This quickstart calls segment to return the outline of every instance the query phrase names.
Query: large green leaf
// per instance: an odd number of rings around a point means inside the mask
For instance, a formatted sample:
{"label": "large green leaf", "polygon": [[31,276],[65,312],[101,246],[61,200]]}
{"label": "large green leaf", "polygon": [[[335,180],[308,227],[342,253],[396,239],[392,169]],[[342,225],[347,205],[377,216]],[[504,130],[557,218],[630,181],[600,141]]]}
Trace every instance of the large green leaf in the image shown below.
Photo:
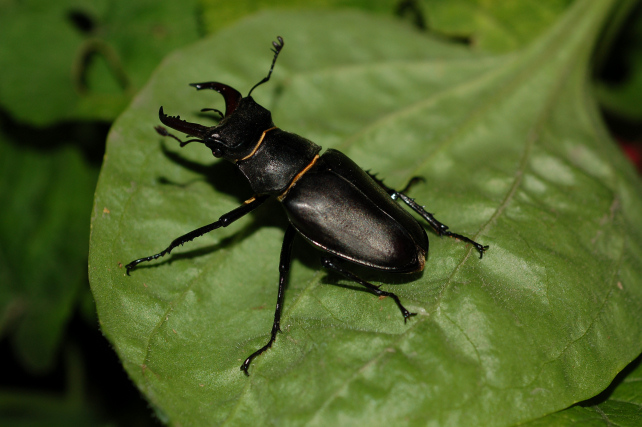
{"label": "large green leaf", "polygon": [[[103,331],[112,342],[131,377],[166,420],[174,424],[362,424],[437,423],[467,425],[506,425],[537,418],[598,394],[641,350],[642,193],[638,178],[604,131],[588,89],[587,75],[592,46],[614,2],[580,0],[543,37],[523,51],[504,56],[484,56],[428,39],[397,23],[356,13],[262,13],[170,57],[112,129],[95,199],[90,254],[90,278]],[[231,165],[216,162],[204,147],[179,148],[153,134],[158,106],[192,121],[209,122],[197,111],[204,106],[223,106],[218,94],[194,92],[186,83],[213,80],[227,83],[245,92],[266,73],[270,58],[266,41],[279,33],[287,42],[271,81],[252,95],[271,111],[278,126],[303,135],[326,147],[340,148],[367,169],[379,172],[390,186],[401,187],[413,175],[424,175],[427,185],[414,187],[411,194],[455,230],[491,246],[482,261],[471,248],[451,239],[433,238],[425,272],[410,277],[359,273],[393,291],[418,315],[405,325],[394,302],[351,290],[352,284],[321,271],[313,249],[297,240],[281,332],[273,348],[254,362],[248,379],[238,369],[244,358],[268,340],[276,296],[279,251],[285,220],[280,208],[272,204],[224,229],[203,237],[127,277],[122,266],[133,259],[160,251],[175,237],[218,218],[250,196],[249,188]]]}

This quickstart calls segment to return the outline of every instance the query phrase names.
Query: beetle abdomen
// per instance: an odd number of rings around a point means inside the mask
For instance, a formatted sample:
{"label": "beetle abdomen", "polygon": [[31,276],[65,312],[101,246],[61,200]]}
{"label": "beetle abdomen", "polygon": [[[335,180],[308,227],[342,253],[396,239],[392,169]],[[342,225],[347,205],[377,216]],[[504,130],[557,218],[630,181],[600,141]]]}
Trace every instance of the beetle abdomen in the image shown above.
{"label": "beetle abdomen", "polygon": [[[422,270],[428,248],[428,240],[423,228],[415,219],[392,200],[388,194],[351,160],[337,150],[328,150],[307,173],[298,180],[282,201],[291,223],[311,243],[324,250],[346,260],[373,268],[397,272],[412,272]],[[320,193],[319,188],[325,189]]]}

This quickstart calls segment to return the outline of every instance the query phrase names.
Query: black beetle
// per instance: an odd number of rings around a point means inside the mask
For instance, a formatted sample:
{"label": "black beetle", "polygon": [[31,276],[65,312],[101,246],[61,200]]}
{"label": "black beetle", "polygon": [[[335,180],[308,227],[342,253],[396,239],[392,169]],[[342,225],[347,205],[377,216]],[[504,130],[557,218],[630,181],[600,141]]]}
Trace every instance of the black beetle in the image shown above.
{"label": "black beetle", "polygon": [[246,359],[240,369],[247,374],[251,360],[271,347],[280,329],[280,321],[286,277],[290,267],[292,243],[297,232],[313,245],[327,253],[322,259],[323,266],[357,282],[376,295],[391,297],[400,309],[405,321],[415,314],[408,311],[394,293],[383,291],[380,287],[363,280],[344,268],[341,261],[347,261],[374,269],[397,273],[411,273],[423,270],[429,243],[425,230],[410,214],[399,206],[395,200],[400,199],[429,223],[440,236],[446,235],[473,244],[481,257],[488,248],[464,236],[451,232],[405,193],[419,178],[413,178],[403,191],[397,191],[388,187],[374,176],[364,171],[347,156],[336,150],[330,149],[320,156],[321,147],[302,137],[275,127],[269,111],[256,103],[250,95],[255,88],[269,80],[278,56],[284,45],[283,39],[277,36],[278,42],[273,42],[274,56],[268,75],[255,85],[245,97],[229,86],[216,82],[190,84],[197,89],[213,89],[224,97],[226,105],[225,114],[213,108],[201,111],[216,111],[222,118],[217,126],[207,127],[165,115],[161,106],[159,113],[160,121],[167,126],[196,138],[184,142],[160,126],[155,127],[158,133],[179,140],[181,148],[192,141],[205,144],[217,159],[221,157],[234,163],[247,178],[255,194],[241,206],[222,216],[215,222],[197,229],[176,239],[160,253],[133,261],[126,266],[127,274],[139,263],[156,259],[170,253],[174,248],[220,227],[225,227],[257,208],[272,196],[276,196],[286,210],[290,223],[286,230],[280,256],[280,277],[275,315],[269,342]]}

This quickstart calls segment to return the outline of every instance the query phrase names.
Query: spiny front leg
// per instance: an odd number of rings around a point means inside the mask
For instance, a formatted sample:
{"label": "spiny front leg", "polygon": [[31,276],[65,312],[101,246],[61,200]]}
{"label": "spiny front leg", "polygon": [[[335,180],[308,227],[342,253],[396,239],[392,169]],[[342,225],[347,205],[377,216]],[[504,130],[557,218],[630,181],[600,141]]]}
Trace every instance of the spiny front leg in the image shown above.
{"label": "spiny front leg", "polygon": [[126,273],[130,276],[130,271],[136,267],[139,263],[155,260],[170,253],[176,247],[221,227],[225,227],[249,213],[264,203],[270,197],[267,195],[253,197],[243,204],[243,205],[225,214],[213,223],[199,228],[188,233],[174,240],[166,249],[159,253],[146,257],[135,260],[126,265]]}

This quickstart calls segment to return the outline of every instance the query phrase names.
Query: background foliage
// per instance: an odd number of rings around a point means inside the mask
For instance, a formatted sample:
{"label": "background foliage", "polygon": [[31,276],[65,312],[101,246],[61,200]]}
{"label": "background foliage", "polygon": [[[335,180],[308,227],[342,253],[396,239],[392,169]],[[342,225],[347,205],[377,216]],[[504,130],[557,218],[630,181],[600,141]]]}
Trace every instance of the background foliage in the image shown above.
{"label": "background foliage", "polygon": [[[452,281],[442,306],[452,324],[466,325],[462,318],[470,294],[452,293],[478,276],[499,287],[489,294],[504,307],[536,309],[529,291],[511,295],[505,289],[527,289],[528,278],[542,278],[537,262],[548,267],[548,282],[578,281],[572,272],[582,268],[592,283],[608,283],[607,287],[574,288],[575,295],[556,294],[559,308],[546,316],[515,311],[481,311],[503,328],[518,319],[553,319],[580,342],[588,331],[617,333],[618,345],[600,354],[571,359],[588,369],[573,380],[572,369],[559,374],[584,392],[555,395],[554,403],[502,412],[499,424],[550,414],[531,423],[566,425],[579,420],[637,425],[640,416],[637,361],[625,370],[607,390],[598,394],[639,350],[637,342],[626,343],[640,327],[630,312],[638,308],[639,276],[620,267],[637,263],[632,237],[639,236],[639,181],[611,147],[599,124],[583,82],[588,70],[612,132],[628,143],[639,139],[640,15],[633,2],[615,3],[610,11],[596,6],[599,2],[508,2],[489,8],[484,1],[366,2],[317,2],[311,6],[328,10],[362,9],[364,32],[373,24],[390,31],[387,43],[372,43],[380,34],[361,39],[359,31],[345,32],[339,23],[346,12],[324,15],[334,30],[315,33],[314,20],[297,30],[298,2],[207,2],[171,6],[176,2],[4,2],[0,13],[0,40],[13,40],[0,51],[1,80],[0,191],[3,207],[0,233],[0,329],[3,360],[15,374],[4,380],[0,400],[2,421],[13,423],[79,424],[152,422],[147,409],[118,367],[115,356],[96,331],[94,309],[85,277],[90,204],[107,128],[169,51],[212,33],[214,37],[178,52],[167,62],[123,116],[111,136],[109,168],[122,170],[101,181],[104,189],[131,188],[128,174],[136,170],[135,191],[142,203],[130,202],[120,238],[94,241],[93,280],[104,329],[129,372],[165,420],[189,425],[208,412],[190,414],[171,397],[170,383],[154,382],[154,369],[142,370],[135,356],[137,331],[114,327],[115,322],[131,323],[134,313],[142,317],[132,327],[143,328],[159,316],[145,304],[150,292],[138,285],[149,279],[157,301],[175,301],[182,284],[203,280],[201,299],[228,298],[238,302],[239,318],[218,319],[210,304],[184,305],[173,318],[198,333],[207,328],[243,331],[256,338],[233,342],[216,341],[199,333],[187,338],[207,360],[181,360],[178,367],[167,363],[179,349],[161,333],[139,336],[159,340],[149,348],[170,353],[150,361],[166,373],[200,369],[206,381],[183,388],[198,402],[215,394],[235,396],[238,417],[256,417],[250,397],[285,396],[303,377],[285,377],[277,364],[306,351],[314,355],[348,354],[363,361],[371,356],[354,352],[363,346],[363,332],[333,340],[323,334],[345,333],[345,324],[368,332],[374,341],[405,334],[394,308],[363,293],[318,284],[332,282],[305,251],[295,265],[288,298],[300,300],[290,326],[268,359],[253,366],[252,385],[241,400],[233,390],[244,384],[232,355],[216,359],[222,350],[243,356],[265,338],[273,303],[275,262],[282,226],[274,206],[240,225],[215,236],[160,267],[140,269],[134,279],[125,283],[116,263],[141,254],[233,207],[248,190],[225,182],[232,169],[213,165],[196,151],[160,147],[150,128],[159,102],[189,116],[197,100],[184,83],[214,78],[244,90],[265,72],[266,38],[288,30],[288,51],[280,61],[273,88],[263,88],[260,101],[273,110],[281,127],[301,133],[327,147],[336,145],[398,186],[412,173],[427,174],[439,184],[412,193],[462,231],[483,235],[495,249],[496,258],[460,260],[468,252],[455,242],[431,239],[432,275],[394,287],[416,307],[437,318],[432,302],[455,260],[463,261],[463,272]],[[450,369],[438,358],[453,349],[439,346],[431,321],[423,319],[411,327],[436,347],[426,362],[431,384],[450,384],[456,396],[444,395],[446,402],[460,402],[466,382],[498,362],[502,364],[490,380],[499,389],[519,376],[521,358],[501,359],[497,342],[475,362]],[[450,138],[467,148],[461,154],[445,149],[467,171],[482,170],[462,180],[462,171],[434,170],[445,158],[412,144],[390,157],[390,136],[367,127],[374,116],[390,114],[397,118],[387,128],[398,141],[419,141],[413,131],[448,139],[447,128],[457,130]],[[516,200],[520,214],[496,225],[484,209],[502,187],[501,176],[512,170],[524,171],[524,185],[533,200]],[[397,109],[440,91],[424,131],[420,120],[400,121]],[[526,146],[509,143],[528,129],[535,129],[535,163],[516,169],[509,162]],[[622,310],[606,317],[617,329],[598,329],[574,320],[601,314],[616,295],[623,295]],[[99,228],[124,212],[98,198],[93,220]],[[576,258],[550,264],[546,253],[568,253],[563,249],[532,250],[551,243],[570,246]],[[548,80],[563,82],[554,106],[531,87],[545,88]],[[572,163],[558,161],[577,139],[593,141]],[[522,228],[524,218],[542,228],[563,219],[553,236]],[[406,391],[399,398],[402,413],[417,395],[430,396],[439,390]],[[442,69],[411,67],[419,52],[440,62]],[[381,381],[387,373],[407,370],[391,355],[389,364],[371,378]],[[252,23],[273,26],[265,33],[231,37]],[[549,329],[535,346],[555,354],[557,344]],[[511,260],[528,260],[523,269],[506,276],[500,274]],[[332,405],[315,415],[318,422],[331,413],[360,414]],[[291,14],[243,16],[275,5]],[[358,71],[327,75],[320,71],[348,63]],[[357,65],[375,60],[390,71],[360,71]],[[252,283],[251,301],[238,298],[237,285]],[[245,248],[250,246],[252,269],[239,271]],[[481,353],[479,331],[462,331]],[[333,308],[333,331],[317,308]],[[396,98],[399,73],[410,98]],[[430,160],[422,170],[411,155],[418,152]],[[587,233],[572,238],[572,217]],[[588,36],[596,41],[582,50],[577,37]],[[550,218],[536,216],[543,206],[556,209]],[[481,414],[470,397],[465,414]],[[179,277],[170,287],[155,276]],[[447,404],[434,412],[444,415],[456,413]],[[353,359],[329,367],[351,369]],[[485,154],[471,163],[471,148]],[[215,272],[202,272],[219,257]],[[96,250],[103,242],[112,242],[107,252]],[[372,320],[346,313],[373,313]],[[582,399],[589,399],[561,412],[554,412]],[[334,343],[330,348],[314,348],[315,343]],[[318,383],[318,394],[333,385]],[[156,166],[138,167],[141,158]],[[318,34],[308,41],[296,34]],[[171,335],[176,327],[158,325]],[[340,83],[351,89],[342,98]],[[212,376],[219,367],[230,374]],[[157,208],[174,205],[176,213]],[[522,342],[512,336],[504,345]]]}

